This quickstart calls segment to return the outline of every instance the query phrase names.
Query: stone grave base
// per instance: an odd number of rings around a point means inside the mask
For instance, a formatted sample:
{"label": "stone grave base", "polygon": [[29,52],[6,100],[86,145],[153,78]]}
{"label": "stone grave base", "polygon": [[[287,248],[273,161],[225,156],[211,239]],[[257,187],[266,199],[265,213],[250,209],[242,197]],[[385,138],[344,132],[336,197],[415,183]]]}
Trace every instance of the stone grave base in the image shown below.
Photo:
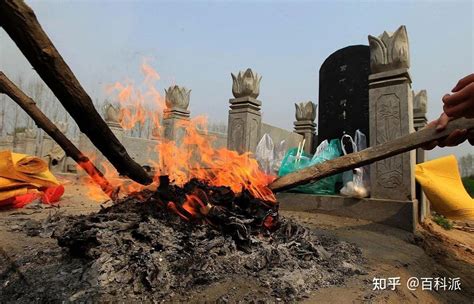
{"label": "stone grave base", "polygon": [[411,201],[401,201],[382,199],[373,199],[371,198],[359,199],[333,195],[326,196],[298,193],[278,193],[277,198],[280,204],[280,209],[285,210],[310,212],[319,213],[325,213],[333,215],[362,219],[371,221],[402,229],[413,233],[416,229],[418,204],[417,200]]}

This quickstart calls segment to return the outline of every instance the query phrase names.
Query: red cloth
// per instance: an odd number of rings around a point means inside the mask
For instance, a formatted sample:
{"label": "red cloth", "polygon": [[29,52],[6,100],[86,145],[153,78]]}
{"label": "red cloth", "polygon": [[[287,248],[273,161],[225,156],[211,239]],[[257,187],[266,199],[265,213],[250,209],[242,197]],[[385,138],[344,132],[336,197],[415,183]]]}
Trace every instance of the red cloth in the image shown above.
{"label": "red cloth", "polygon": [[65,190],[63,186],[59,185],[60,186],[53,187],[41,188],[42,192],[35,191],[13,197],[0,201],[0,207],[6,207],[21,208],[37,199],[41,199],[42,203],[47,204],[53,204],[59,201]]}

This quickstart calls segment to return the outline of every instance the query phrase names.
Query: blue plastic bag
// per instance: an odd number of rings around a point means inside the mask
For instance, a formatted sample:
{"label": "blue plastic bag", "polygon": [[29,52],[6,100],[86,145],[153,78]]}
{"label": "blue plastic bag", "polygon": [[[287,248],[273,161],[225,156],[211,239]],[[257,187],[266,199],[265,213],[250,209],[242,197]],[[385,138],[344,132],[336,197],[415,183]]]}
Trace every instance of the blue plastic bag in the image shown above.
{"label": "blue plastic bag", "polygon": [[[339,139],[332,139],[329,144],[326,142],[321,143],[314,156],[309,155],[303,152],[303,154],[298,162],[296,158],[297,148],[290,149],[285,156],[282,162],[278,175],[282,176],[306,167],[339,157],[342,153]],[[291,188],[291,191],[314,194],[332,195],[336,193],[336,183],[341,180],[340,173],[320,180],[316,182]]]}

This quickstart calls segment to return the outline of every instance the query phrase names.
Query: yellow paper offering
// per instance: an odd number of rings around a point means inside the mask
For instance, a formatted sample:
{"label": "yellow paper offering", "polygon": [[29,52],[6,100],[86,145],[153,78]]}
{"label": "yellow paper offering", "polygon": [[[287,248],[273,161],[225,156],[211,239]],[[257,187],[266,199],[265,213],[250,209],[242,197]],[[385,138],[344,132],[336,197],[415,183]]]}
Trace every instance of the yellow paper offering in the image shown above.
{"label": "yellow paper offering", "polygon": [[425,194],[430,202],[433,209],[438,213],[446,217],[453,219],[474,219],[474,199],[470,197],[463,185],[458,169],[458,165],[454,155],[448,156],[429,161],[416,165],[415,174],[416,179],[421,185]]}

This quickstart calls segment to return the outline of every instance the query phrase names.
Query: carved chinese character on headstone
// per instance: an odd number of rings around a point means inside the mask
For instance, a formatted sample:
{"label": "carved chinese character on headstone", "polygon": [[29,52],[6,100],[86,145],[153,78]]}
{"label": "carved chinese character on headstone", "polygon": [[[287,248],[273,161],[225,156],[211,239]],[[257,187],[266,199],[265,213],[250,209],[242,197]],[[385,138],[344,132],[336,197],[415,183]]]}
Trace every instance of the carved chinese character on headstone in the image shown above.
{"label": "carved chinese character on headstone", "polygon": [[370,52],[368,46],[360,45],[354,45],[338,50],[328,57],[322,65],[319,72],[319,103],[318,126],[318,143],[328,139],[340,138],[345,133],[353,136],[356,130],[360,129],[367,137],[369,141],[369,119],[368,76],[370,72]]}

